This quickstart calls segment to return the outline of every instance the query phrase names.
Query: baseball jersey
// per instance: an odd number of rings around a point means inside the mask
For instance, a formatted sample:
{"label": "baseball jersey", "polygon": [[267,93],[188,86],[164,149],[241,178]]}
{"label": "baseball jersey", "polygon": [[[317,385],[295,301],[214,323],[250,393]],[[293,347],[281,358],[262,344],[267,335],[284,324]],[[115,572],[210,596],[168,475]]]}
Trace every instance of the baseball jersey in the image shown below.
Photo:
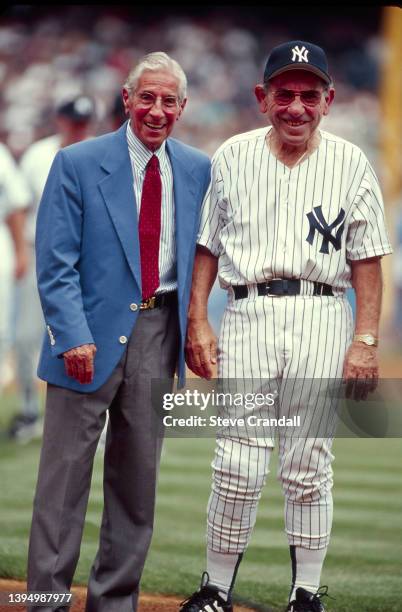
{"label": "baseball jersey", "polygon": [[37,210],[50,169],[55,156],[61,145],[61,136],[56,134],[40,140],[34,143],[29,147],[21,158],[20,163],[20,167],[24,175],[31,190],[33,198],[33,206],[27,219],[26,230],[27,240],[32,244],[34,243],[36,218]]}
{"label": "baseball jersey", "polygon": [[[0,367],[5,359],[11,338],[10,329],[14,280],[15,251],[10,231],[6,224],[6,219],[10,214],[22,209],[26,209],[30,204],[30,193],[12,155],[6,146],[0,143]],[[0,376],[0,395],[2,381]]]}
{"label": "baseball jersey", "polygon": [[9,214],[17,210],[27,208],[31,202],[29,191],[14,159],[6,146],[0,143],[0,222],[3,222]]}
{"label": "baseball jersey", "polygon": [[319,146],[304,161],[292,168],[285,166],[267,147],[266,136],[270,128],[265,127],[231,137],[219,148],[213,157],[211,183],[202,206],[200,227],[197,243],[206,247],[219,259],[219,280],[222,287],[262,282],[274,278],[301,279],[326,283],[341,290],[351,286],[351,261],[385,255],[392,252],[385,225],[383,200],[376,175],[360,147],[320,129],[321,140]]}

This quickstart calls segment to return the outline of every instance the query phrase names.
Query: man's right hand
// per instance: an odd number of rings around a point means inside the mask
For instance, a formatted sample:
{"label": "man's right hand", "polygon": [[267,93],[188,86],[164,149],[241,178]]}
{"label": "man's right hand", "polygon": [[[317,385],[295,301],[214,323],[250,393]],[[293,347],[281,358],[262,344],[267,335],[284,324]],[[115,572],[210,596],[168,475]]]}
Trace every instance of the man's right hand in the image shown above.
{"label": "man's right hand", "polygon": [[69,376],[73,378],[82,384],[88,384],[92,383],[94,374],[94,357],[97,350],[95,344],[84,344],[66,351],[63,355],[66,373]]}
{"label": "man's right hand", "polygon": [[212,329],[207,319],[190,320],[188,324],[185,352],[186,362],[189,368],[197,375],[208,380],[217,376],[217,371],[216,367],[217,359],[217,338]]}
{"label": "man's right hand", "polygon": [[15,268],[14,275],[16,280],[22,279],[26,274],[28,270],[29,266],[29,257],[28,250],[25,243],[22,248],[18,249],[15,256]]}

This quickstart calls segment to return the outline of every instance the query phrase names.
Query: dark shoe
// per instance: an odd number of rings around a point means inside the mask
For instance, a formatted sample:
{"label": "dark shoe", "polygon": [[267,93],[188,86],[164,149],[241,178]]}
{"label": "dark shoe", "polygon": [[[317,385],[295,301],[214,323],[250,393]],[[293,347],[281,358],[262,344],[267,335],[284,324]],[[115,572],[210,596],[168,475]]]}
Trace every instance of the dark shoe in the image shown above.
{"label": "dark shoe", "polygon": [[206,571],[202,575],[200,589],[180,604],[179,612],[233,612],[233,608],[230,594],[227,601],[226,601],[220,596],[217,588],[213,586],[208,586],[209,580],[209,576]]}
{"label": "dark shoe", "polygon": [[325,609],[323,605],[320,600],[322,597],[327,596],[328,587],[324,586],[316,593],[312,593],[300,587],[296,591],[296,599],[290,602],[287,611],[290,612],[325,612]]}
{"label": "dark shoe", "polygon": [[34,415],[18,414],[13,419],[9,427],[8,434],[10,438],[22,444],[27,443],[31,440],[41,438],[43,430],[43,422],[38,416]]}

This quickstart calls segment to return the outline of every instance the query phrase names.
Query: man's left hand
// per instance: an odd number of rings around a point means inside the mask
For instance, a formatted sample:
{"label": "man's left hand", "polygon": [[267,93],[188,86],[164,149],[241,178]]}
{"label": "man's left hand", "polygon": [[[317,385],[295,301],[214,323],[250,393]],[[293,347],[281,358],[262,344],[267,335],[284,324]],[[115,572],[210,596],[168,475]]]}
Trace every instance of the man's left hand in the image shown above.
{"label": "man's left hand", "polygon": [[343,378],[346,383],[346,397],[358,401],[367,399],[368,393],[374,391],[378,384],[379,371],[377,353],[377,348],[373,346],[369,346],[359,341],[353,341],[347,352],[344,363]]}

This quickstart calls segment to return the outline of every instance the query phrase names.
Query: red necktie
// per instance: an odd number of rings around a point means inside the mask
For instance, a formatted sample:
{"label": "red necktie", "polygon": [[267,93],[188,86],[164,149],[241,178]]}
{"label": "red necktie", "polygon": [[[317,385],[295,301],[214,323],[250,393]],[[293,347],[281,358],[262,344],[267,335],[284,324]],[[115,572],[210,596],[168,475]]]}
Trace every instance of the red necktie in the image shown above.
{"label": "red necktie", "polygon": [[156,155],[153,155],[147,164],[142,191],[141,204],[139,220],[139,233],[142,283],[142,299],[145,300],[152,296],[159,285],[159,248],[161,224],[161,196],[162,190],[161,179],[159,169],[159,161]]}

